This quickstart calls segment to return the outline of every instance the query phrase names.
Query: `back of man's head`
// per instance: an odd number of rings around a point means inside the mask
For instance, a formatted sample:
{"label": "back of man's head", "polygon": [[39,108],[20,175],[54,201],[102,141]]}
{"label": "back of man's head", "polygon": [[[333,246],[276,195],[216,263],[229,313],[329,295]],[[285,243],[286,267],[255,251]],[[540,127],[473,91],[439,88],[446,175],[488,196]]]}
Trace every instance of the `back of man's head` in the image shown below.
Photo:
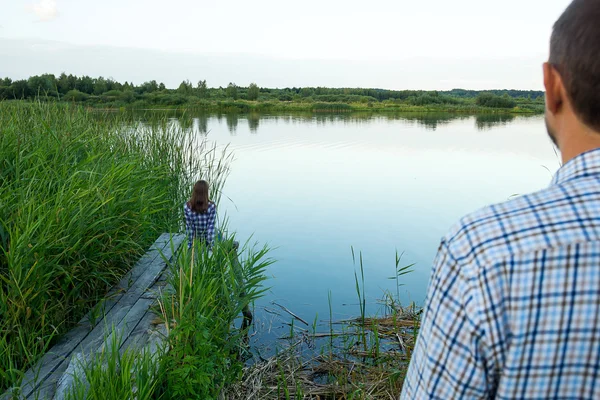
{"label": "back of man's head", "polygon": [[600,131],[600,0],[574,0],[565,11],[555,24],[551,39],[549,62],[557,69],[561,76],[574,111],[582,122],[596,131]]}

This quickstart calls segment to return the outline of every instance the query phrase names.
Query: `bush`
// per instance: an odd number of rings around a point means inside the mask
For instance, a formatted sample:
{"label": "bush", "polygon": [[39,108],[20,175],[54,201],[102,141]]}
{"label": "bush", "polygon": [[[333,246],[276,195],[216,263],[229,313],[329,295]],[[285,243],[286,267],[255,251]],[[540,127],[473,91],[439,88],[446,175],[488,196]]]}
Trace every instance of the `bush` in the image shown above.
{"label": "bush", "polygon": [[480,93],[476,99],[476,104],[481,106],[493,108],[514,108],[516,105],[516,101],[512,98],[506,94],[502,96],[495,95],[491,93]]}
{"label": "bush", "polygon": [[69,91],[64,95],[63,99],[67,101],[81,102],[86,100],[91,96],[87,94],[79,91],[75,89]]}
{"label": "bush", "polygon": [[161,232],[179,230],[181,205],[190,188],[190,174],[198,171],[201,163],[207,163],[202,151],[193,145],[195,138],[165,121],[150,131],[133,130],[123,135],[122,125],[132,126],[133,122],[118,116],[92,114],[79,107],[54,103],[2,102],[0,106],[0,316],[0,391],[19,380],[22,372],[85,314],[138,258]]}
{"label": "bush", "polygon": [[348,104],[342,103],[317,103],[313,105],[313,110],[317,112],[320,111],[351,111],[352,107]]}

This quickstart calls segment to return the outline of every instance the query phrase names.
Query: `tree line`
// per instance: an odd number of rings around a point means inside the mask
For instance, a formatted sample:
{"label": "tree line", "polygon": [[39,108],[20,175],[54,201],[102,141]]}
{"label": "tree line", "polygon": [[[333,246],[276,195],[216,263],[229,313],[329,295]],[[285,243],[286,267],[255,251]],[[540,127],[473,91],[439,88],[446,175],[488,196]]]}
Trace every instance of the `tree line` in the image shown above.
{"label": "tree line", "polygon": [[239,86],[232,82],[225,87],[209,87],[206,80],[200,80],[195,84],[188,80],[183,80],[177,88],[167,88],[164,83],[153,80],[137,84],[126,81],[122,83],[111,78],[69,75],[62,73],[58,77],[53,74],[36,75],[27,79],[15,80],[8,78],[0,79],[0,100],[46,98],[55,98],[59,100],[116,106],[135,105],[183,105],[187,103],[209,100],[234,100],[329,103],[366,103],[391,102],[416,106],[475,104],[485,107],[500,108],[511,108],[518,104],[538,104],[543,102],[544,91],[500,90],[479,91],[460,89],[444,91],[394,90],[367,88],[342,88],[310,87],[270,88],[260,87],[255,83],[251,83],[247,86]]}

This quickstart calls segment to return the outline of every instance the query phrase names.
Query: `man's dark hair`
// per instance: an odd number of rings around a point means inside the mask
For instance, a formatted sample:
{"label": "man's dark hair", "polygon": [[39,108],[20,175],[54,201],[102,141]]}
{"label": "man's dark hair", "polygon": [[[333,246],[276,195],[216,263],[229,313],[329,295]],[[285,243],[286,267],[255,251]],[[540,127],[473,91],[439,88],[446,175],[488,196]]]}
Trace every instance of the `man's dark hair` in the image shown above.
{"label": "man's dark hair", "polygon": [[555,66],[562,78],[575,112],[582,121],[596,131],[600,131],[600,0],[574,0],[568,7],[554,25],[551,41],[549,62]]}

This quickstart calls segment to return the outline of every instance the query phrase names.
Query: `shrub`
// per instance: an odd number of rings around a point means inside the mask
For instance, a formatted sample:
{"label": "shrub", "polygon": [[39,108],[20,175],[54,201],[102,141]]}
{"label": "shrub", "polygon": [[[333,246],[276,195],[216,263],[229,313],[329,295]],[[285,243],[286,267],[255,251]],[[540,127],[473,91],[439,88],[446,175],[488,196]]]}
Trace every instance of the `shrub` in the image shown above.
{"label": "shrub", "polygon": [[514,108],[516,105],[516,101],[512,98],[506,94],[502,96],[495,95],[491,93],[480,93],[476,99],[476,104],[481,106],[493,108]]}
{"label": "shrub", "polygon": [[79,90],[74,89],[69,91],[64,95],[63,99],[67,101],[72,101],[79,102],[87,100],[87,99],[91,96],[87,94],[79,91]]}

